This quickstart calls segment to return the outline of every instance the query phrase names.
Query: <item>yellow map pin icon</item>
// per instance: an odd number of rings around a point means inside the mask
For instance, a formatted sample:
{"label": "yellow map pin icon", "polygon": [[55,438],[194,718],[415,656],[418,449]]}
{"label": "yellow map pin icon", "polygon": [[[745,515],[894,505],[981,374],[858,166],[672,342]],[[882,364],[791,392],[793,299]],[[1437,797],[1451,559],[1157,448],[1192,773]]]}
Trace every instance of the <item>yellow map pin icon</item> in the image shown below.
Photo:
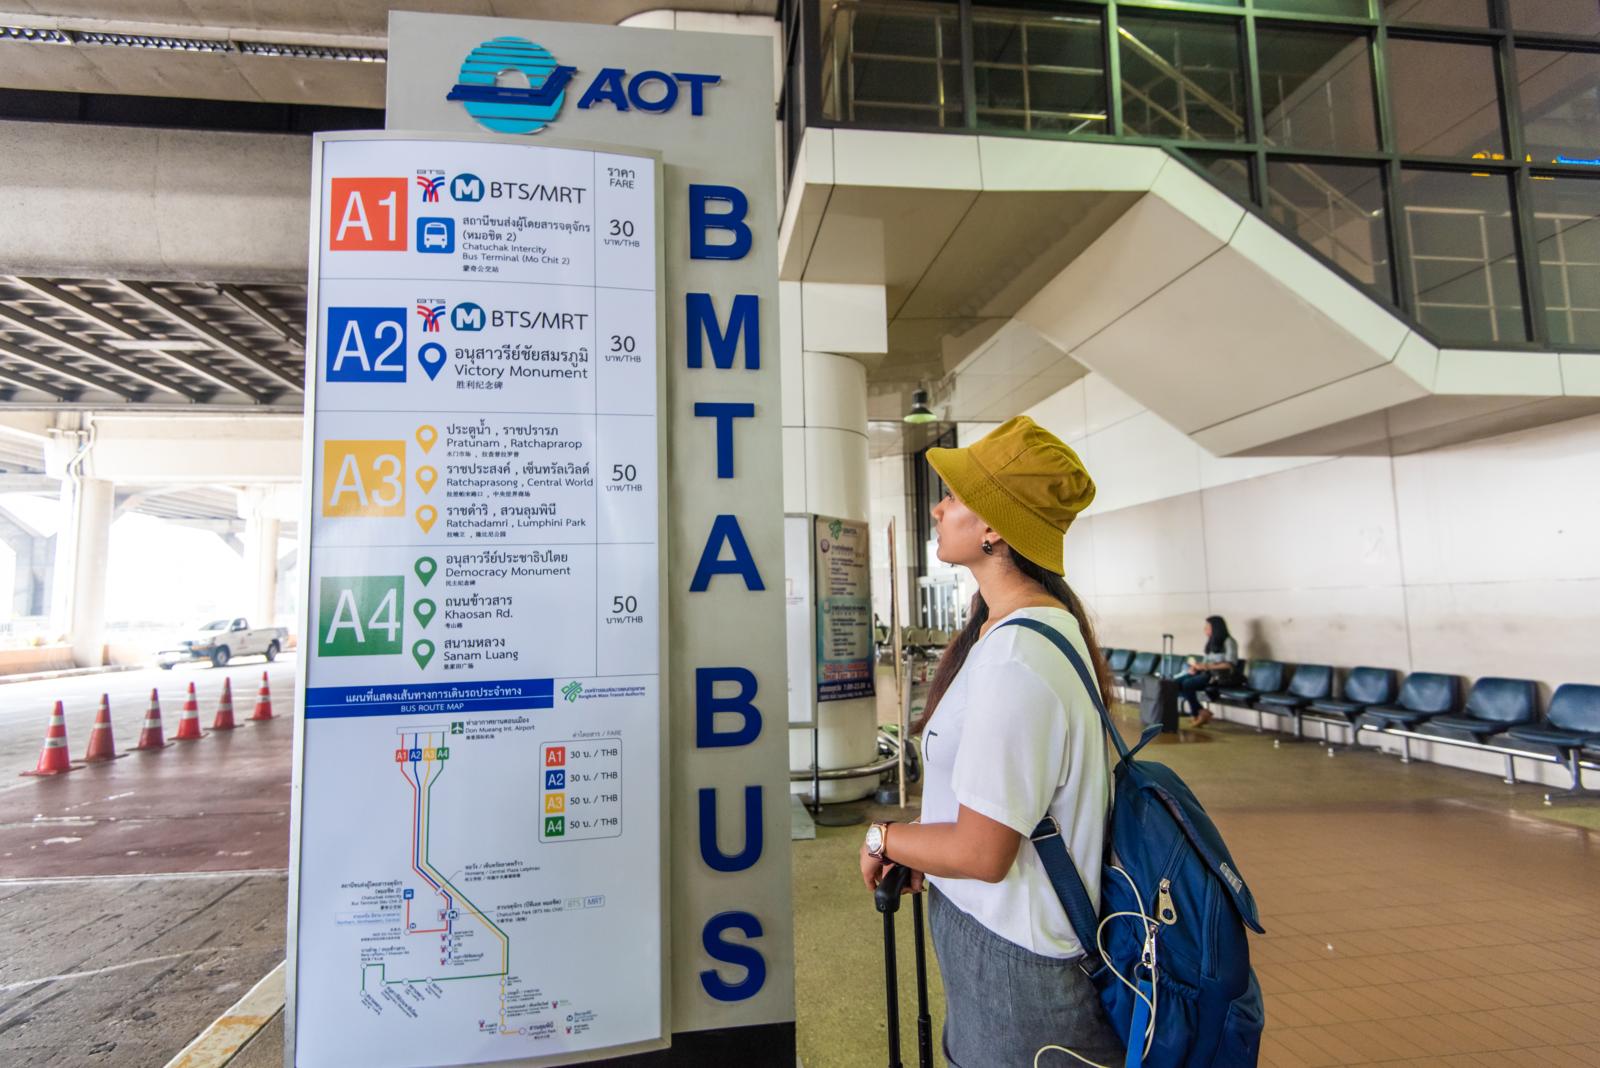
{"label": "yellow map pin icon", "polygon": [[424,533],[428,533],[437,520],[437,511],[432,505],[422,505],[415,511],[415,519]]}
{"label": "yellow map pin icon", "polygon": [[415,431],[415,439],[425,453],[430,452],[437,440],[438,436],[436,429],[430,425],[422,425]]}
{"label": "yellow map pin icon", "polygon": [[416,480],[425,493],[430,492],[437,480],[437,470],[431,466],[420,466],[416,472]]}

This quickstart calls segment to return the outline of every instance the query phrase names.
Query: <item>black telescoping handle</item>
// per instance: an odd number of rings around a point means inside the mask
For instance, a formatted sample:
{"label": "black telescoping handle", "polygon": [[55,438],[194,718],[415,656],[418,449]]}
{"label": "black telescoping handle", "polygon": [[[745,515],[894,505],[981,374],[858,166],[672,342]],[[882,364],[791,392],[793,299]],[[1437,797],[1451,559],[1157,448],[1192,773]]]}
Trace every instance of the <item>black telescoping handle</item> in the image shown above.
{"label": "black telescoping handle", "polygon": [[875,903],[877,910],[883,913],[892,913],[898,911],[901,897],[910,879],[911,870],[901,865],[894,865],[888,869],[875,891]]}
{"label": "black telescoping handle", "polygon": [[926,962],[923,923],[923,901],[921,893],[912,897],[915,958],[918,1005],[917,1030],[919,1068],[932,1068],[933,1062],[931,1024],[928,999]]}
{"label": "black telescoping handle", "polygon": [[895,915],[899,907],[901,894],[910,876],[910,870],[898,865],[889,869],[875,891],[875,905],[883,916],[886,1002],[886,1027],[888,1043],[888,1068],[903,1068],[900,1050],[900,1037],[898,977],[896,954]]}

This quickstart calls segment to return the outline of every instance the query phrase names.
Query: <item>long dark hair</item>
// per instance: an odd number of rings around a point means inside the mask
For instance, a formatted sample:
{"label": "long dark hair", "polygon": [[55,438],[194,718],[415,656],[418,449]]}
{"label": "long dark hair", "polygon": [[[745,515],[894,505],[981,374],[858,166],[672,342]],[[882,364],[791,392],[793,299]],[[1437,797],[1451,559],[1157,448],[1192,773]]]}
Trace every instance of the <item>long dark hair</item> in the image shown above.
{"label": "long dark hair", "polygon": [[1227,624],[1224,618],[1219,615],[1208,616],[1205,622],[1211,626],[1211,633],[1204,650],[1207,654],[1219,653],[1224,652],[1226,643],[1230,636]]}
{"label": "long dark hair", "polygon": [[[1098,646],[1092,625],[1084,605],[1072,590],[1064,577],[1047,570],[1008,548],[1010,560],[1023,575],[1041,585],[1049,595],[1062,603],[1075,618],[1088,650],[1102,700],[1109,704],[1112,691],[1110,670]],[[942,655],[932,681],[923,714],[913,726],[913,733],[920,733],[963,665],[989,616],[988,607],[981,593],[974,594],[968,621]]]}

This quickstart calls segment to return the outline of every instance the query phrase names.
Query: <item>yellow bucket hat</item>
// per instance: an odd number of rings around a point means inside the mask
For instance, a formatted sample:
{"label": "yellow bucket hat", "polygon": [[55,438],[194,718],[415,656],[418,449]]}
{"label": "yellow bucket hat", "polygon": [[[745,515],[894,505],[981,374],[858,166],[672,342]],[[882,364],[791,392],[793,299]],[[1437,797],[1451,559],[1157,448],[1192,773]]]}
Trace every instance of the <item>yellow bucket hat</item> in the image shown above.
{"label": "yellow bucket hat", "polygon": [[954,494],[1023,557],[1055,574],[1064,574],[1063,535],[1077,515],[1093,501],[1096,487],[1077,454],[1061,440],[1024,415],[1010,419],[978,441],[965,448],[932,448],[927,451],[927,460]]}

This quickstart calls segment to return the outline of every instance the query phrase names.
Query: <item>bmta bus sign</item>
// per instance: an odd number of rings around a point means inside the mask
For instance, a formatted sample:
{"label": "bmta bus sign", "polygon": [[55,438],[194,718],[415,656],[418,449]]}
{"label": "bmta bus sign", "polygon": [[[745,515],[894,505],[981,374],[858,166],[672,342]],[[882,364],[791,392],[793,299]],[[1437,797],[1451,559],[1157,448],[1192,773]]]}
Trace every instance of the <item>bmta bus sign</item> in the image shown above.
{"label": "bmta bus sign", "polygon": [[[462,103],[469,115],[488,130],[510,134],[534,134],[559,117],[578,68],[562,64],[543,46],[522,37],[502,36],[484,42],[472,50],[463,61],[457,81],[445,99]],[[642,70],[630,76],[624,67],[603,67],[590,81],[575,106],[584,110],[608,104],[619,111],[670,112],[686,94],[692,116],[704,114],[704,88],[720,83],[720,75]],[[515,84],[519,76],[527,85]]]}

